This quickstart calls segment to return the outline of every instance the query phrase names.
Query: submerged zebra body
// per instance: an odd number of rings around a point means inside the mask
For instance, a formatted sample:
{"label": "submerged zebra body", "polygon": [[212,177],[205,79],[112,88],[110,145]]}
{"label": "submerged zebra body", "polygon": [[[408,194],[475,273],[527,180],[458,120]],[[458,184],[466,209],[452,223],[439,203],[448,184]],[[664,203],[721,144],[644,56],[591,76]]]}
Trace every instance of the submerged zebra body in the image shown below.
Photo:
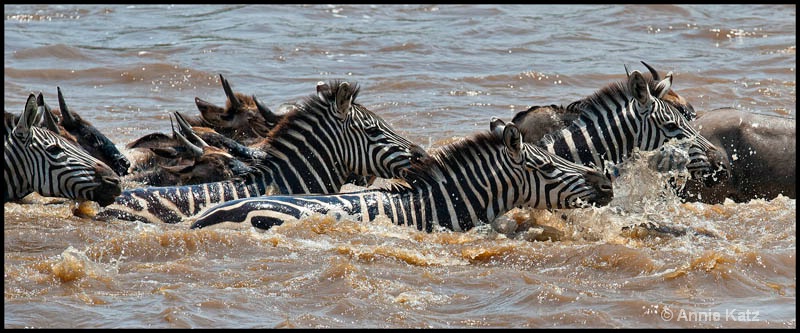
{"label": "submerged zebra body", "polygon": [[95,201],[102,206],[107,206],[121,193],[120,180],[116,173],[107,165],[58,134],[46,129],[35,126],[46,109],[40,96],[38,105],[36,96],[31,94],[21,115],[18,119],[13,114],[4,112],[4,177],[5,185],[4,202],[18,200],[33,192],[46,196]]}
{"label": "submerged zebra body", "polygon": [[565,209],[608,204],[613,196],[610,180],[593,169],[567,161],[536,146],[521,142],[520,130],[512,123],[504,124],[500,119],[492,119],[489,133],[482,133],[441,148],[411,169],[405,184],[395,183],[385,188],[335,195],[280,195],[234,200],[217,206],[204,213],[193,223],[192,228],[201,228],[223,222],[248,222],[258,229],[267,229],[291,219],[298,219],[314,214],[350,215],[363,221],[371,221],[380,216],[387,216],[394,224],[411,226],[430,232],[441,227],[449,230],[466,231],[482,223],[488,223],[515,207],[548,208]]}
{"label": "submerged zebra body", "polygon": [[[551,152],[577,163],[602,168],[606,162],[619,163],[630,157],[634,150],[649,151],[661,148],[670,140],[690,140],[689,159],[686,167],[693,179],[701,179],[710,185],[727,177],[728,172],[721,160],[719,149],[697,132],[686,119],[683,111],[679,111],[675,106],[652,94],[647,81],[639,71],[633,71],[626,82],[610,84],[589,97],[571,104],[568,109],[579,110],[580,114],[569,126],[545,135],[537,144]],[[657,84],[659,96],[670,89],[673,75],[669,74]]]}
{"label": "submerged zebra body", "polygon": [[263,151],[265,157],[252,167],[253,171],[235,180],[205,184],[186,186],[140,188],[126,191],[98,216],[146,222],[178,223],[197,214],[212,205],[239,198],[278,193],[290,194],[305,193],[337,193],[352,174],[390,178],[402,177],[415,160],[427,155],[422,148],[395,133],[384,120],[355,101],[359,88],[346,82],[334,81],[329,84],[318,84],[316,94],[306,98],[299,108],[288,113],[270,132],[267,138],[252,147]]}

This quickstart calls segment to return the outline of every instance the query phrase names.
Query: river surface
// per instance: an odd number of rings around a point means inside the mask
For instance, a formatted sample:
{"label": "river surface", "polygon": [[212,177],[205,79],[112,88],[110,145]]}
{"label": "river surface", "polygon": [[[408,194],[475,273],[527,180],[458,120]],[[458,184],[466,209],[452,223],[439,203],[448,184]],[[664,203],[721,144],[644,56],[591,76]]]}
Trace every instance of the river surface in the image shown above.
{"label": "river surface", "polygon": [[[615,184],[615,198],[608,207],[561,211],[514,210],[489,225],[463,233],[437,232],[429,234],[383,221],[367,224],[318,216],[258,232],[243,224],[188,231],[189,222],[173,225],[153,225],[120,221],[98,221],[73,215],[74,203],[32,195],[21,202],[4,204],[4,328],[282,328],[645,327],[796,328],[796,199],[785,198],[713,205],[682,202],[660,189],[658,176],[633,163]],[[222,106],[226,100],[217,75],[223,74],[235,91],[253,94],[273,109],[313,93],[316,82],[342,78],[362,86],[357,101],[387,120],[399,133],[431,150],[488,128],[492,116],[510,121],[514,114],[533,105],[568,104],[626,76],[624,66],[645,72],[640,60],[674,76],[673,88],[698,110],[730,107],[796,121],[796,5],[476,5],[418,5],[174,5],[4,5],[4,110],[21,113],[28,94],[42,92],[50,105],[57,105],[56,88],[60,87],[70,108],[95,125],[122,149],[130,141],[152,132],[169,133],[171,112],[196,115],[195,96]],[[679,236],[623,227],[648,222],[670,224],[701,231]]]}

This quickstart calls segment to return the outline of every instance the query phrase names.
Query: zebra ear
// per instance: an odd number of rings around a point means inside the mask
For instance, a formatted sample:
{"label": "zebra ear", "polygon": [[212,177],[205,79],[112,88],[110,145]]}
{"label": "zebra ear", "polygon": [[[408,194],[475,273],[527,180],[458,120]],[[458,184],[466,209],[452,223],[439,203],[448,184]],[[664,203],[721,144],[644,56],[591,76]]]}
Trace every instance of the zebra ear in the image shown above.
{"label": "zebra ear", "polygon": [[[49,108],[49,106],[47,106],[43,99],[43,94],[40,92],[36,99],[37,108],[36,117],[35,117],[33,125],[36,126],[40,126],[40,128],[43,121],[44,114]],[[55,133],[59,133],[57,130]]]}
{"label": "zebra ear", "polygon": [[353,93],[352,95],[349,82],[341,82],[337,89],[335,98],[335,102],[337,111],[344,115],[348,114],[351,106]]}
{"label": "zebra ear", "polygon": [[503,133],[505,126],[505,122],[502,120],[498,118],[494,117],[493,116],[490,122],[490,132],[496,136],[501,138],[503,137]]}
{"label": "zebra ear", "polygon": [[521,133],[518,127],[513,123],[507,123],[503,130],[503,141],[508,150],[509,150],[514,158],[518,157],[522,147]]}
{"label": "zebra ear", "polygon": [[45,125],[45,129],[46,128],[55,133],[60,133],[60,130],[58,129],[56,117],[52,114],[51,109],[47,104],[45,104],[43,109],[43,116]]}
{"label": "zebra ear", "polygon": [[628,81],[628,86],[629,90],[638,104],[641,106],[647,105],[651,101],[651,96],[648,85],[642,74],[637,70],[633,70],[635,71],[631,72]]}
{"label": "zebra ear", "polygon": [[30,128],[34,125],[38,109],[36,102],[36,97],[34,94],[30,94],[27,101],[24,109],[16,125],[12,131],[13,135],[21,139],[25,139],[30,133]]}
{"label": "zebra ear", "polygon": [[317,95],[320,100],[326,100],[326,95],[330,94],[330,86],[324,82],[322,81],[318,81],[316,85],[316,89]]}
{"label": "zebra ear", "polygon": [[670,70],[666,75],[664,79],[657,83],[657,84],[654,90],[655,96],[659,98],[663,98],[669,91],[671,88],[673,78],[673,74]]}

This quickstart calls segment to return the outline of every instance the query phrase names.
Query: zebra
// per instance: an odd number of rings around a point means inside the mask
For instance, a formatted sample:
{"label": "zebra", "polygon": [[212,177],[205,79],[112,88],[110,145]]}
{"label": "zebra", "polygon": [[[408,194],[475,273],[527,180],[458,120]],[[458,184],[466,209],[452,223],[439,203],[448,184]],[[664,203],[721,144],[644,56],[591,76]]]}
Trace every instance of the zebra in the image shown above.
{"label": "zebra", "polygon": [[[598,168],[606,167],[606,162],[616,164],[628,159],[636,148],[642,151],[647,151],[659,149],[672,139],[683,140],[690,139],[689,158],[686,167],[693,179],[703,180],[706,184],[711,185],[728,177],[727,167],[722,162],[719,149],[697,132],[686,119],[683,113],[657,96],[652,95],[647,81],[639,71],[628,72],[626,65],[627,81],[610,84],[584,99],[572,103],[567,109],[580,110],[580,114],[569,126],[547,134],[536,144],[555,154],[574,162]],[[658,82],[656,90],[660,95],[670,90],[672,83],[672,74],[668,73],[664,79]]]}
{"label": "zebra", "polygon": [[608,205],[614,196],[610,179],[592,168],[570,162],[534,145],[522,142],[521,134],[514,122],[504,123],[501,119],[492,118],[489,132],[478,133],[438,149],[411,169],[405,181],[396,181],[380,189],[369,189],[351,193],[324,195],[279,195],[233,200],[214,207],[204,213],[190,226],[193,230],[224,222],[250,222],[256,229],[265,230],[292,219],[299,219],[316,214],[332,214],[337,218],[351,217],[364,222],[374,221],[378,216],[387,216],[394,224],[410,226],[428,232],[438,230],[467,231],[478,225],[491,222],[515,207],[545,209],[566,209]]}
{"label": "zebra", "polygon": [[121,193],[120,178],[109,166],[95,158],[84,150],[48,129],[35,126],[40,120],[45,109],[40,93],[38,100],[34,94],[30,94],[23,111],[19,117],[4,111],[4,178],[6,189],[3,203],[18,200],[33,192],[37,192],[43,196],[62,197],[81,201],[86,200],[96,201],[100,206],[107,206]]}
{"label": "zebra", "polygon": [[254,165],[251,173],[239,175],[241,179],[195,185],[139,188],[124,191],[117,201],[98,214],[99,218],[114,217],[130,221],[176,223],[195,216],[212,205],[239,198],[278,193],[286,194],[313,193],[325,194],[338,192],[351,174],[389,178],[403,177],[413,162],[428,156],[424,149],[394,132],[387,122],[365,107],[355,102],[360,89],[357,83],[351,84],[345,81],[334,80],[328,83],[320,82],[317,86],[317,93],[306,97],[298,108],[288,113],[270,132],[268,136],[251,147],[262,150],[265,156]]}

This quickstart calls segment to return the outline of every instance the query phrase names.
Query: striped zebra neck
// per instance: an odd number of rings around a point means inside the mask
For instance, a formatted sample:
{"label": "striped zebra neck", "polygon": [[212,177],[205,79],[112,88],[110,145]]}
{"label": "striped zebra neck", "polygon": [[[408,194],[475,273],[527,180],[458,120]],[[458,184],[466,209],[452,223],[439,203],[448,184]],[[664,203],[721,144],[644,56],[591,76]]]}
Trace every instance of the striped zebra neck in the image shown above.
{"label": "striped zebra neck", "polygon": [[623,83],[617,83],[607,86],[588,98],[570,104],[568,108],[580,110],[580,115],[568,126],[560,130],[547,134],[537,144],[552,153],[573,162],[596,168],[602,169],[606,161],[616,164],[624,161],[629,158],[634,149],[639,147],[644,130],[645,120],[633,107],[632,96]]}
{"label": "striped zebra neck", "polygon": [[305,106],[301,109],[289,115],[271,131],[270,136],[257,146],[266,152],[268,158],[262,161],[263,166],[268,169],[272,175],[272,180],[281,193],[288,194],[295,194],[316,193],[325,194],[339,192],[350,174],[343,162],[344,153],[338,138],[343,136],[338,120],[333,119],[333,114]]}

